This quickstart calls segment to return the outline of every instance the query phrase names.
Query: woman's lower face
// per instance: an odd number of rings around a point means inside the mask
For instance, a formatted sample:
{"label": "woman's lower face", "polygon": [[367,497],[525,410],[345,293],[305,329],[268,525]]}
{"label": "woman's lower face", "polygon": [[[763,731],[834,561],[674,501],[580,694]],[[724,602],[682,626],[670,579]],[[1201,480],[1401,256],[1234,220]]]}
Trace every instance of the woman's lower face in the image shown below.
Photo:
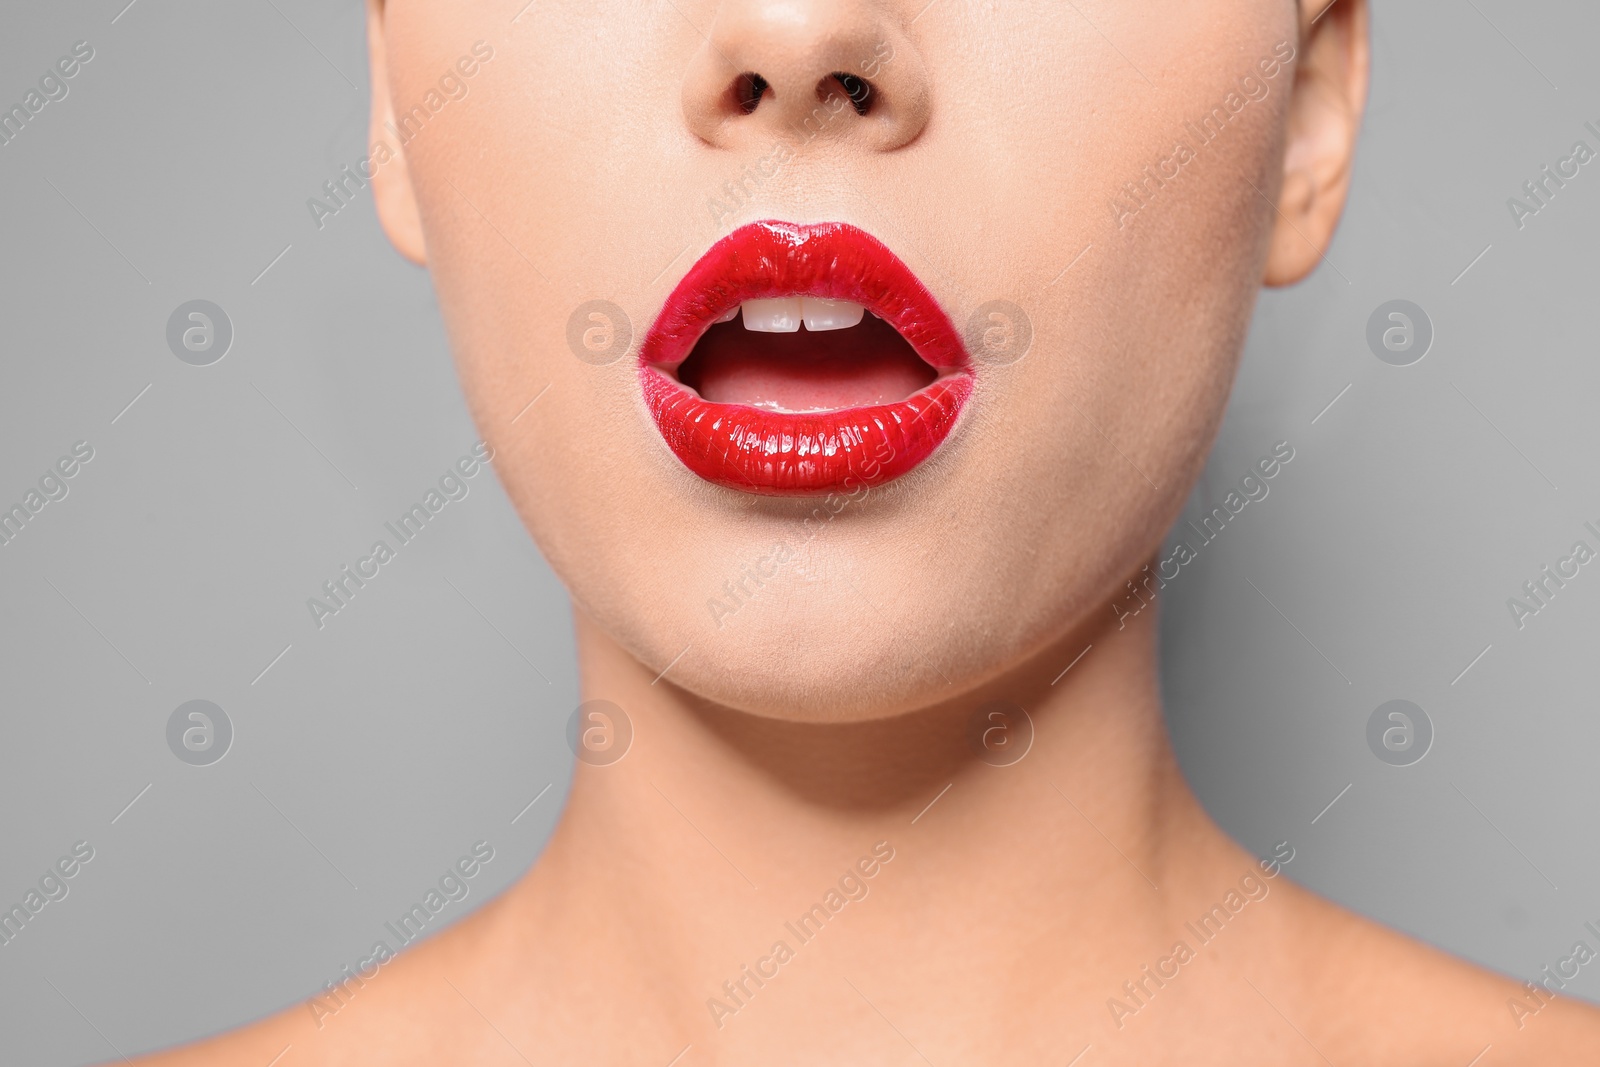
{"label": "woman's lower face", "polygon": [[513,19],[502,4],[388,0],[381,12],[388,112],[404,157],[378,166],[379,204],[392,235],[406,228],[398,200],[412,197],[467,397],[521,516],[589,619],[627,652],[704,700],[764,715],[818,721],[881,717],[953,699],[1095,620],[1154,550],[1197,474],[1220,419],[1271,241],[1300,42],[1297,7],[1286,0],[1212,0],[1149,11],[1131,3],[815,2],[534,5]]}

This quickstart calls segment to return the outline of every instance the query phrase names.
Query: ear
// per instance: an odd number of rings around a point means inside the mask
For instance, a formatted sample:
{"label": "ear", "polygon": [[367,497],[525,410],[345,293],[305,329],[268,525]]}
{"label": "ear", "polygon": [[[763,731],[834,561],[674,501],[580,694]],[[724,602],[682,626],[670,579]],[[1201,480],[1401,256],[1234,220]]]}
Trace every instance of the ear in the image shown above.
{"label": "ear", "polygon": [[378,217],[389,240],[402,255],[421,266],[426,266],[426,252],[419,211],[402,145],[391,131],[395,123],[387,69],[388,60],[385,35],[385,0],[367,0],[367,18],[372,102],[368,144],[387,146],[393,158],[375,166],[371,181]]}
{"label": "ear", "polygon": [[1300,281],[1318,264],[1330,243],[1346,202],[1353,165],[1353,156],[1367,91],[1370,60],[1367,0],[1300,0],[1301,38],[1289,113],[1289,132],[1283,164],[1284,172],[1277,205],[1277,216],[1263,283],[1279,287]]}

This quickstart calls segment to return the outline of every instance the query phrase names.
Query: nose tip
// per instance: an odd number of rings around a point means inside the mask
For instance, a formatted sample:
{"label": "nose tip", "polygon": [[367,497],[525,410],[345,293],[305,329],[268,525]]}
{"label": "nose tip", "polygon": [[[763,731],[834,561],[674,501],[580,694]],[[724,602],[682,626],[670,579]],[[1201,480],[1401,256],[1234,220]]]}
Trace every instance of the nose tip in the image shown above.
{"label": "nose tip", "polygon": [[821,137],[855,142],[883,152],[907,144],[921,132],[930,114],[930,94],[924,63],[896,18],[876,4],[853,0],[726,0],[718,8],[709,33],[689,64],[683,83],[683,112],[690,129],[704,141],[722,148],[772,140],[775,135],[809,142]]}

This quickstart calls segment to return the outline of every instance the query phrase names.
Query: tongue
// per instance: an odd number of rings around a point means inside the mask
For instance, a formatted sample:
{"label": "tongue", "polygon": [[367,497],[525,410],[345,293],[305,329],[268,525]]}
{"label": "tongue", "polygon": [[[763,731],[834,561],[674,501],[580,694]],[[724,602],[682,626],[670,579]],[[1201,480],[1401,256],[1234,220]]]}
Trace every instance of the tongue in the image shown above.
{"label": "tongue", "polygon": [[819,332],[761,333],[745,330],[739,321],[712,326],[679,369],[678,378],[709,401],[791,412],[813,412],[872,406],[902,400],[933,381],[936,374],[889,324],[869,315],[857,327]]}

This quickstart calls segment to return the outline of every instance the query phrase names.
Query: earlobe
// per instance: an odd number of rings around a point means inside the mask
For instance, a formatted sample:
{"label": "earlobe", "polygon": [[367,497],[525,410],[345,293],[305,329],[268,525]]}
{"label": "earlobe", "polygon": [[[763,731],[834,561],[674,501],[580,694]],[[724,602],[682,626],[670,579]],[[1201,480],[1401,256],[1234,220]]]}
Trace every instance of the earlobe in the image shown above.
{"label": "earlobe", "polygon": [[1306,1],[1302,7],[1303,31],[1289,115],[1289,124],[1275,223],[1263,283],[1272,287],[1299,282],[1319,264],[1332,239],[1346,202],[1353,168],[1353,157],[1366,97],[1369,61],[1367,0],[1335,0],[1331,3]]}
{"label": "earlobe", "polygon": [[378,217],[388,239],[402,255],[418,265],[426,266],[427,260],[419,209],[410,177],[403,146],[391,132],[394,128],[392,99],[388,82],[384,0],[367,0],[367,10],[372,102],[368,141],[377,153],[379,145],[386,145],[391,158],[378,165],[376,157],[371,182]]}

